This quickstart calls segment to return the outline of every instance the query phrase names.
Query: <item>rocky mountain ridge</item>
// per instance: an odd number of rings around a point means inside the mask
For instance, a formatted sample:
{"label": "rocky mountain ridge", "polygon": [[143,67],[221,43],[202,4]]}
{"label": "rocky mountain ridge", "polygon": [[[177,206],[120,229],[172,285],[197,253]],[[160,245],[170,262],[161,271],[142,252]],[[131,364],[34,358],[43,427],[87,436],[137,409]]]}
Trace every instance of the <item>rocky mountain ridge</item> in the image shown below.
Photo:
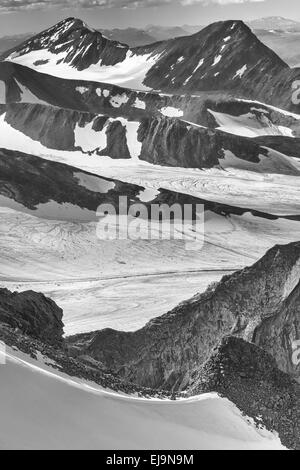
{"label": "rocky mountain ridge", "polygon": [[[276,246],[267,252],[265,256],[254,265],[224,278],[215,286],[176,307],[173,311],[152,320],[142,329],[132,333],[107,330],[72,337],[68,340],[71,347],[77,349],[107,365],[125,379],[151,388],[184,389],[189,381],[194,370],[207,361],[213,348],[227,335],[234,335],[249,341],[256,340],[258,345],[263,344],[267,352],[273,354],[279,368],[286,372],[290,372],[299,380],[299,365],[292,364],[292,343],[299,334],[299,316],[295,308],[289,309],[289,320],[286,322],[286,300],[296,295],[299,289],[300,267],[300,243],[292,243],[284,246]],[[268,332],[262,341],[260,332],[267,328]]]}
{"label": "rocky mountain ridge", "polygon": [[[229,164],[238,168],[248,167],[252,171],[261,172],[263,168],[270,173],[280,173],[290,175],[298,175],[300,171],[297,167],[297,162],[264,146],[264,140],[260,140],[261,146],[253,139],[244,136],[235,135],[214,127],[208,128],[190,123],[184,120],[172,118],[157,113],[153,114],[143,112],[134,118],[120,115],[113,118],[108,115],[96,114],[69,110],[38,104],[17,103],[9,105],[0,105],[0,118],[4,119],[4,124],[32,140],[32,147],[36,147],[39,156],[39,143],[46,149],[74,152],[78,151],[88,155],[108,156],[114,159],[133,159],[160,165],[190,168],[211,168],[216,166],[225,167]],[[287,144],[287,156],[294,155],[295,139],[290,138],[291,145]],[[215,122],[210,113],[206,112],[211,123]],[[284,117],[283,120],[293,122],[293,118]],[[295,128],[298,132],[299,121],[295,121]],[[290,145],[294,151],[289,152]],[[270,129],[273,124],[269,121]]]}
{"label": "rocky mountain ridge", "polygon": [[192,395],[215,390],[222,396],[226,397],[237,405],[245,415],[253,419],[258,428],[265,426],[270,430],[277,430],[283,444],[289,448],[300,449],[300,385],[294,382],[292,378],[278,369],[276,362],[272,356],[254,344],[235,337],[229,337],[224,339],[211,355],[208,361],[195,373],[190,382],[192,389],[188,392]]}
{"label": "rocky mountain ridge", "polygon": [[[289,109],[298,109],[291,101],[291,84],[300,77],[299,69],[292,69],[270,49],[260,42],[250,29],[241,21],[228,21],[213,23],[194,35],[181,37],[148,45],[133,48],[106,38],[100,33],[87,27],[81,20],[69,18],[34,37],[3,58],[9,61],[23,64],[40,72],[70,79],[87,77],[90,72],[89,80],[94,80],[122,85],[137,89],[158,90],[174,94],[216,91],[239,93],[246,98],[253,98]],[[122,74],[118,72],[122,63]],[[134,76],[134,82],[127,77]],[[247,49],[247,61],[244,53]],[[37,60],[37,51],[41,59]]]}
{"label": "rocky mountain ridge", "polygon": [[[53,302],[41,295],[33,292],[13,293],[3,288],[0,292],[0,338],[7,345],[24,352],[34,358],[43,358],[44,363],[73,377],[94,382],[106,388],[148,398],[169,398],[176,399],[214,391],[227,398],[239,408],[259,429],[265,427],[269,430],[278,433],[282,443],[289,449],[300,449],[299,435],[300,385],[293,379],[293,375],[280,371],[285,365],[278,360],[287,352],[266,352],[269,348],[267,342],[258,345],[257,335],[253,343],[240,338],[240,329],[246,327],[239,322],[230,333],[236,336],[221,335],[217,343],[210,342],[210,349],[207,353],[207,359],[202,362],[201,356],[197,355],[197,365],[186,375],[184,389],[181,393],[171,390],[166,383],[167,390],[141,386],[116,371],[114,353],[115,348],[128,348],[127,357],[134,354],[136,345],[135,337],[136,333],[126,333],[116,338],[110,346],[105,341],[101,346],[110,358],[110,366],[92,354],[97,344],[97,339],[94,334],[81,335],[75,338],[62,339],[62,323],[55,326],[59,341],[53,341],[52,332],[49,340],[49,327],[46,332],[43,323],[46,317],[49,325],[49,305],[55,308],[61,318],[61,311]],[[284,285],[283,296],[288,298],[296,293],[294,286],[299,279],[299,263],[293,264],[299,257],[299,242],[282,247],[275,247],[253,267],[265,270],[265,274],[276,267],[276,274],[281,275],[281,289]],[[195,324],[192,320],[197,299],[185,303],[189,308],[184,314],[191,327],[189,338],[185,344],[185,349],[189,351],[189,360],[196,352],[196,345],[199,340]],[[265,300],[261,290],[257,292],[258,300],[251,301],[260,307],[269,302],[269,306],[265,310],[267,321],[272,322],[271,312],[278,302],[281,306],[280,291],[276,297]],[[165,341],[164,357],[167,364],[171,365],[172,357],[168,348],[168,339],[165,331],[164,338],[159,335],[156,343],[150,345],[151,354],[155,354]],[[285,331],[290,327],[284,317],[283,324],[270,325],[260,332],[262,338],[266,334],[275,337],[278,331]],[[231,282],[233,277],[247,279],[253,268],[248,268],[227,277],[227,282]],[[185,321],[181,317],[181,329],[173,337],[174,346],[180,352],[178,334],[185,333]],[[297,311],[291,312],[291,323],[299,329],[299,316]],[[149,322],[160,328],[168,315]],[[147,372],[153,375],[159,365],[158,357]],[[39,315],[34,314],[35,322],[30,311],[32,305],[39,307]],[[217,290],[218,286],[209,289],[202,297],[207,298]],[[178,316],[184,303],[171,313],[173,317]],[[217,326],[223,333],[224,322],[219,317]],[[102,338],[111,336],[112,330],[103,330]],[[201,347],[208,343],[207,334],[202,337]],[[203,328],[207,330],[213,323],[207,319]],[[247,324],[248,334],[254,329],[254,323]],[[26,308],[20,317],[20,300]],[[186,363],[181,361],[178,355],[179,365],[184,369]],[[219,288],[224,284],[228,287],[225,278],[219,283]],[[288,280],[285,274],[287,269],[291,270]],[[126,345],[126,336],[130,338],[130,345]],[[281,349],[285,345],[281,338]],[[241,294],[246,297],[243,290],[235,299]],[[170,318],[168,324],[172,327],[172,322]]]}
{"label": "rocky mountain ridge", "polygon": [[7,325],[37,339],[39,339],[48,344],[55,345],[61,345],[63,341],[63,321],[62,323],[63,312],[55,303],[55,302],[41,294],[31,291],[19,293],[15,292],[13,293],[6,289],[0,289],[0,323]]}

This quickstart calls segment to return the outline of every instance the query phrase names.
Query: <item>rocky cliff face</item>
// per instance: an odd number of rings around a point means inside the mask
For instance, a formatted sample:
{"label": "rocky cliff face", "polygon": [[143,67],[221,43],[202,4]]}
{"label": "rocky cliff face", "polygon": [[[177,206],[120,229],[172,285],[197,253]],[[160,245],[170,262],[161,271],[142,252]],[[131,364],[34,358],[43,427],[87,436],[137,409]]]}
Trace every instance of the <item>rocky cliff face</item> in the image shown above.
{"label": "rocky cliff face", "polygon": [[243,168],[249,164],[252,171],[261,171],[263,167],[268,173],[277,173],[298,175],[299,171],[288,158],[275,156],[273,150],[259,144],[253,139],[247,137],[231,134],[212,128],[206,128],[190,124],[183,120],[162,116],[135,117],[134,119],[82,112],[37,104],[20,104],[0,105],[0,117],[15,130],[21,132],[35,141],[39,142],[48,149],[74,151],[78,150],[87,154],[95,153],[101,156],[106,155],[112,158],[126,159],[135,158],[159,165],[195,168],[211,168],[218,165],[231,165]]}
{"label": "rocky cliff face", "polygon": [[[281,311],[287,304],[287,299],[297,291],[300,275],[300,242],[282,246],[276,246],[267,252],[265,256],[253,266],[225,277],[215,286],[185,302],[167,314],[152,320],[142,329],[132,333],[105,330],[69,338],[69,345],[81,347],[82,352],[91,356],[102,362],[127,380],[153,388],[180,389],[185,387],[194,371],[208,359],[214,347],[226,336],[231,334],[250,341],[257,338],[258,344],[262,344],[273,356],[279,368],[299,378],[299,367],[291,362],[291,336],[285,331],[289,329],[276,312]],[[290,325],[298,325],[299,320],[297,310],[293,308],[290,312]],[[285,338],[287,342],[277,350],[274,344],[278,337]],[[260,334],[266,327],[268,332],[262,341]],[[295,327],[289,326],[292,334]]]}
{"label": "rocky cliff face", "polygon": [[[296,361],[296,354],[294,354],[299,347],[300,333],[300,281],[291,293],[274,312],[273,316],[264,319],[256,329],[253,336],[253,341],[263,349],[269,352],[275,358],[280,369],[288,373],[300,382],[300,361]],[[299,279],[297,267],[291,274],[290,281],[293,286]]]}
{"label": "rocky cliff face", "polygon": [[[165,52],[158,61],[155,68],[150,69],[146,77],[145,84],[155,89],[163,89],[168,88],[179,89],[183,87],[185,91],[228,89],[244,91],[248,87],[247,94],[255,89],[258,93],[267,82],[268,78],[272,78],[284,70],[289,70],[288,66],[272,51],[262,44],[247,26],[241,21],[225,21],[213,23],[192,36],[180,37],[165,43]],[[148,51],[152,46],[146,46],[143,51]],[[178,63],[173,59],[184,58]],[[259,84],[258,77],[263,78]]]}
{"label": "rocky cliff face", "polygon": [[246,415],[253,419],[258,426],[264,425],[270,430],[278,433],[283,444],[289,448],[300,449],[300,386],[288,375],[279,370],[273,357],[262,349],[253,344],[234,337],[230,337],[223,340],[221,344],[212,354],[210,358],[193,376],[188,387],[191,386],[189,393],[193,395],[212,391],[216,391],[236,404]]}
{"label": "rocky cliff face", "polygon": [[260,163],[260,157],[268,155],[268,150],[260,147],[250,139],[229,134],[216,130],[192,126],[185,122],[169,118],[161,117],[143,120],[139,129],[139,138],[142,142],[142,149],[140,158],[149,162],[161,165],[174,166],[179,166],[193,168],[209,168],[221,164],[227,150],[240,159],[247,162]]}
{"label": "rocky cliff face", "polygon": [[32,291],[28,291],[20,293],[12,292],[6,289],[0,289],[0,323],[8,325],[19,330],[23,333],[52,345],[61,345],[63,340],[63,324],[62,320],[63,314],[62,310],[50,299],[41,294]]}

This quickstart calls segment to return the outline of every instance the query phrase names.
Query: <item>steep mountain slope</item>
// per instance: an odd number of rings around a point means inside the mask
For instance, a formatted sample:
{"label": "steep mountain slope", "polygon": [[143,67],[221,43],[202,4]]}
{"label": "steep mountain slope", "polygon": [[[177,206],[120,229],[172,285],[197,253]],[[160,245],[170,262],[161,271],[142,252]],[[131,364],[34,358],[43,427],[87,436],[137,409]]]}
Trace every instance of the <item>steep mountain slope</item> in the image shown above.
{"label": "steep mountain slope", "polygon": [[[88,222],[96,219],[96,212],[100,204],[111,204],[118,209],[119,196],[126,196],[131,204],[141,202],[145,188],[115,180],[108,179],[80,171],[76,168],[59,163],[46,161],[36,157],[22,153],[9,151],[5,149],[0,149],[0,166],[1,170],[0,183],[0,194],[2,198],[1,204],[5,207],[5,198],[7,199],[6,204],[10,208],[9,201],[14,201],[22,209],[42,217],[47,217],[47,203],[49,203],[48,212],[48,218],[70,220],[74,222],[77,220],[75,208],[78,208],[78,214],[79,220]],[[59,211],[64,205],[66,211]],[[45,211],[41,210],[45,204]],[[69,204],[69,217],[67,209]],[[153,195],[153,199],[157,196]]]}
{"label": "steep mountain slope", "polygon": [[[54,55],[58,55],[63,54],[64,58],[63,62],[72,65],[78,70],[83,70],[91,65],[101,61],[103,65],[113,65],[120,61],[124,60],[128,47],[115,41],[110,41],[97,31],[90,28],[80,20],[73,18],[67,18],[56,25],[35,36],[16,48],[14,55],[25,55],[32,52],[44,50]],[[42,57],[39,61],[43,62]]]}
{"label": "steep mountain slope", "polygon": [[[196,168],[210,168],[220,165],[223,169],[229,166],[259,172],[278,173],[297,176],[300,170],[295,160],[271,149],[260,146],[251,139],[224,132],[222,130],[205,128],[185,121],[167,117],[158,112],[151,116],[149,112],[138,113],[134,118],[132,113],[129,118],[121,117],[112,118],[106,115],[100,115],[50,107],[39,104],[23,104],[0,105],[0,128],[3,132],[0,138],[0,145],[15,150],[23,150],[38,155],[46,154],[48,149],[98,156],[108,156],[114,159],[128,159],[175,167]],[[268,124],[268,119],[263,115]],[[287,127],[287,133],[291,132]],[[299,121],[294,121],[299,125]]]}
{"label": "steep mountain slope", "polygon": [[69,18],[31,39],[9,54],[9,60],[20,62],[30,66],[44,72],[63,77],[84,79],[86,74],[88,80],[100,81],[105,81],[130,87],[137,83],[154,62],[154,59],[148,63],[147,60],[151,54],[146,57],[139,54],[132,53],[127,45],[105,38],[100,32],[90,29],[80,20]]}
{"label": "steep mountain slope", "polygon": [[293,381],[291,377],[279,370],[275,360],[262,349],[253,344],[234,337],[229,337],[222,341],[221,345],[213,352],[209,360],[196,372],[190,382],[192,395],[213,390],[219,393],[235,403],[246,415],[251,417],[259,425],[264,424],[267,428],[272,430],[276,429],[283,443],[289,448],[300,449],[300,443],[299,435],[300,427],[300,385]]}
{"label": "steep mountain slope", "polygon": [[60,345],[63,340],[63,324],[62,320],[63,312],[51,299],[37,293],[30,291],[19,293],[15,292],[13,293],[5,289],[0,289],[0,322],[18,329],[35,338],[38,338],[47,343],[55,345]]}
{"label": "steep mountain slope", "polygon": [[[91,30],[79,20],[69,18],[28,41],[7,56],[6,60],[24,65],[44,73],[69,79],[93,80],[138,89],[152,89],[176,92],[196,92],[214,90],[232,91],[248,98],[257,98],[273,104],[296,109],[291,102],[291,83],[300,76],[298,69],[293,71],[272,51],[262,44],[246,25],[240,21],[229,21],[214,23],[196,34],[135,48],[104,38],[99,32]],[[247,50],[247,61],[243,54]]]}
{"label": "steep mountain slope", "polygon": [[[75,110],[95,112],[108,114],[113,117],[120,116],[138,117],[161,114],[178,118],[208,127],[218,127],[218,121],[213,118],[212,111],[239,117],[241,121],[240,127],[250,127],[256,135],[275,133],[289,135],[297,134],[298,115],[255,101],[240,100],[229,94],[218,92],[206,92],[198,96],[186,94],[182,95],[147,92],[139,92],[108,84],[88,81],[62,79],[45,74],[41,74],[26,67],[8,62],[0,62],[0,84],[2,91],[0,102],[4,103],[42,103]],[[238,132],[238,122],[232,122],[232,133]],[[239,132],[243,135],[244,129]]]}
{"label": "steep mountain slope", "polygon": [[[225,277],[216,285],[209,288],[205,293],[197,295],[189,301],[183,303],[165,315],[149,322],[144,328],[133,333],[127,333],[108,330],[72,337],[68,340],[70,345],[95,358],[129,381],[153,388],[184,388],[190,379],[192,372],[208,359],[213,348],[225,336],[232,334],[251,341],[263,323],[269,318],[269,334],[271,338],[263,343],[267,351],[273,354],[279,368],[292,373],[299,379],[300,368],[292,362],[292,343],[299,333],[299,317],[295,309],[291,310],[291,319],[288,323],[280,321],[276,312],[283,308],[283,304],[293,291],[299,291],[300,263],[300,242],[282,246],[276,246],[267,252],[265,256],[251,267]],[[276,337],[281,337],[279,349],[271,348],[273,338],[270,326],[276,323],[277,329],[272,330]]]}

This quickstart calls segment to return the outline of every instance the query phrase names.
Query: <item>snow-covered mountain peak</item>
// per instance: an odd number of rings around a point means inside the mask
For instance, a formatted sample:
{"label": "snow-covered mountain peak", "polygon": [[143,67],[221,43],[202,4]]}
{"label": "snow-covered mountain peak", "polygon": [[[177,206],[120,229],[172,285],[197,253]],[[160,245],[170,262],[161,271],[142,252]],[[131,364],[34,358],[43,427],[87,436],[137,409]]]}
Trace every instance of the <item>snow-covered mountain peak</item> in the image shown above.
{"label": "snow-covered mountain peak", "polygon": [[7,60],[13,60],[21,57],[30,55],[33,65],[41,66],[46,65],[55,59],[56,65],[61,64],[68,64],[79,70],[84,70],[93,64],[97,64],[101,61],[106,65],[111,65],[124,58],[129,47],[116,41],[110,40],[97,31],[92,29],[79,19],[70,17],[64,20],[26,41],[10,53]]}

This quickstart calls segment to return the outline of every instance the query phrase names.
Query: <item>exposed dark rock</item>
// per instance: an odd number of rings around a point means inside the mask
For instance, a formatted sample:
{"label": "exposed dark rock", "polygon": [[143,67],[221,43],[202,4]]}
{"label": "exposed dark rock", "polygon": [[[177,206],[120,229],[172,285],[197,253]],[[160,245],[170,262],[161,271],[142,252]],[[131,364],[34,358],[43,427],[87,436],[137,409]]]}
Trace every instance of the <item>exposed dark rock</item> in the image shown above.
{"label": "exposed dark rock", "polygon": [[[233,164],[242,166],[247,162],[253,164],[250,168],[254,171],[261,171],[260,166],[261,159],[265,157],[268,164],[268,172],[296,175],[300,174],[296,167],[286,159],[277,160],[272,157],[272,150],[266,150],[263,139],[260,145],[253,139],[223,132],[213,128],[205,128],[191,125],[184,121],[163,116],[154,116],[137,119],[138,135],[134,135],[124,119],[77,111],[36,104],[13,104],[0,106],[0,114],[5,114],[5,120],[10,126],[42,144],[50,149],[74,151],[78,150],[88,154],[95,152],[100,156],[107,155],[113,158],[127,159],[131,158],[129,141],[136,139],[142,144],[139,159],[161,165],[194,168],[211,168],[226,163],[226,151],[231,152],[238,162]],[[89,126],[92,130],[105,132],[106,144],[105,148],[100,148],[97,143],[97,139],[91,142],[90,149],[82,148],[75,142],[75,130]],[[290,142],[293,147],[295,142]]]}
{"label": "exposed dark rock", "polygon": [[126,128],[122,125],[120,121],[114,121],[108,125],[107,132],[106,131],[107,137],[107,147],[99,152],[100,155],[108,155],[112,158],[118,159],[120,157],[124,159],[130,159],[131,157],[128,147],[127,138],[127,133]]}
{"label": "exposed dark rock", "polygon": [[[298,331],[299,315],[297,308],[292,308],[289,312],[289,320],[287,325],[281,312],[289,305],[287,300],[291,295],[296,296],[299,288],[300,268],[300,243],[292,243],[288,245],[276,246],[268,251],[264,257],[252,266],[225,277],[218,283],[206,291],[183,303],[168,313],[152,320],[143,328],[133,333],[121,332],[108,329],[101,331],[74,336],[68,339],[69,346],[78,345],[84,353],[108,365],[117,373],[125,379],[141,385],[153,388],[180,389],[185,387],[194,371],[209,358],[212,350],[224,337],[230,334],[251,341],[257,339],[258,344],[262,344],[273,356],[277,363],[278,367],[299,379],[299,366],[291,362],[291,344],[294,339],[293,334]],[[274,345],[277,340],[274,336],[286,340],[278,350]],[[264,339],[261,339],[260,330]]]}
{"label": "exposed dark rock", "polygon": [[[34,359],[38,358],[38,352],[44,356],[45,364],[66,374],[70,376],[96,383],[105,388],[128,394],[136,394],[142,397],[150,398],[154,397],[159,398],[170,398],[170,392],[166,391],[158,391],[145,388],[126,382],[113,374],[110,370],[104,367],[100,362],[93,360],[89,357],[71,357],[65,349],[64,344],[60,347],[50,345],[40,340],[16,330],[9,326],[0,322],[0,340],[8,346],[16,348],[26,354],[30,355]],[[171,394],[175,398],[180,396],[180,394]],[[186,396],[185,392],[182,396]]]}
{"label": "exposed dark rock", "polygon": [[31,291],[21,292],[23,293],[11,292],[6,289],[0,289],[0,322],[19,330],[23,333],[38,339],[46,343],[54,345],[61,345],[63,340],[63,321],[62,323],[63,312],[53,301],[42,294]]}
{"label": "exposed dark rock", "polygon": [[209,360],[195,372],[190,381],[191,388],[188,392],[192,395],[213,391],[217,392],[237,405],[240,410],[247,416],[253,418],[256,424],[265,426],[268,430],[277,432],[283,444],[292,449],[300,449],[300,384],[296,383],[289,375],[278,370],[275,359],[269,354],[255,345],[233,337],[228,337],[223,340],[221,344],[212,354]]}
{"label": "exposed dark rock", "polygon": [[[253,341],[263,349],[269,352],[275,358],[280,369],[288,373],[300,381],[300,362],[297,366],[293,361],[293,354],[296,348],[296,341],[300,339],[300,281],[291,293],[274,312],[272,316],[263,320],[256,329],[253,336]],[[297,282],[298,272],[293,272],[290,281],[292,283]]]}
{"label": "exposed dark rock", "polygon": [[[118,214],[119,211],[119,196],[127,196],[128,209],[132,204],[140,203],[140,195],[144,188],[137,185],[95,175],[65,164],[42,159],[38,157],[18,152],[0,148],[0,195],[18,203],[30,210],[35,211],[38,205],[53,201],[59,204],[68,203],[94,212],[96,221],[96,211],[100,204],[112,204]],[[278,216],[243,207],[238,207],[194,197],[190,195],[160,188],[157,195],[144,204],[149,218],[151,217],[151,204],[167,204],[168,208],[175,204],[179,204],[183,208],[186,203],[192,206],[192,218],[196,221],[197,204],[203,206],[205,211],[209,211],[224,217],[249,213],[256,217],[272,220],[280,218],[294,220],[300,220],[300,216]],[[93,185],[92,190],[80,183],[79,175],[88,179],[91,178]]]}
{"label": "exposed dark rock", "polygon": [[[119,196],[127,196],[129,200],[140,202],[137,196],[145,188],[132,184],[126,183],[116,180],[112,180],[108,178],[98,177],[65,164],[44,160],[38,157],[4,149],[0,149],[0,194],[13,200],[34,211],[39,204],[46,203],[50,201],[54,201],[60,204],[65,203],[69,203],[95,212],[100,204],[105,203],[112,203],[117,209],[119,201]],[[93,191],[81,184],[77,174],[92,178],[96,190],[96,184],[98,181],[98,191]]]}
{"label": "exposed dark rock", "polygon": [[268,151],[259,146],[251,139],[246,138],[224,133],[213,129],[208,129],[191,126],[182,121],[163,117],[151,119],[144,119],[139,130],[139,136],[143,144],[140,158],[151,163],[170,166],[179,166],[191,168],[210,168],[219,164],[225,156],[225,150],[229,150],[241,160],[256,163],[260,161],[259,155],[268,155]]}
{"label": "exposed dark rock", "polygon": [[[44,48],[56,55],[66,53],[63,62],[71,65],[79,70],[83,70],[94,64],[98,63],[101,58],[103,65],[114,65],[119,62],[124,60],[129,47],[115,41],[108,40],[99,32],[91,29],[79,19],[71,18],[66,18],[61,22],[29,39],[15,49],[20,55],[24,55],[28,50],[35,51]],[[78,54],[79,48],[83,54]]]}

